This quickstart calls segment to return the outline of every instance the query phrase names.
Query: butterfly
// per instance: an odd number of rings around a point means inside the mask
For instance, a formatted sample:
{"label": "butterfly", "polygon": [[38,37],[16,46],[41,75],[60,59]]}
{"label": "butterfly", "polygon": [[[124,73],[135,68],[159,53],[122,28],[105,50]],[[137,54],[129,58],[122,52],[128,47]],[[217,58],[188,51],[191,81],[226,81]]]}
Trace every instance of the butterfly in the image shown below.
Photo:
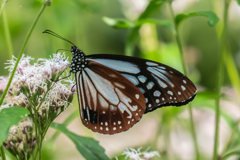
{"label": "butterfly", "polygon": [[46,33],[52,35],[68,42],[73,45],[70,50],[73,56],[70,66],[71,68],[70,73],[75,75],[77,93],[79,105],[80,115],[83,125],[95,132],[106,134],[116,134],[128,130],[140,120],[143,115],[158,108],[165,106],[181,106],[187,104],[195,98],[197,90],[194,84],[184,75],[178,71],[166,65],[149,60],[119,55],[100,54],[92,55],[86,55],[71,42],[52,31],[46,30],[42,33]]}

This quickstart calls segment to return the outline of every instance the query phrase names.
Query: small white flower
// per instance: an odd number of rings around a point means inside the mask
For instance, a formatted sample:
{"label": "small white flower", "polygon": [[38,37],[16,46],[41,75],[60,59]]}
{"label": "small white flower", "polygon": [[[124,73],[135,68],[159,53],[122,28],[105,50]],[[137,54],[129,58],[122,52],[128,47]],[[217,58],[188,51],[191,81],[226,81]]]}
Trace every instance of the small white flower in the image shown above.
{"label": "small white flower", "polygon": [[152,151],[150,152],[144,152],[142,153],[144,157],[145,160],[148,160],[155,156],[161,157],[160,156],[160,155],[158,151]]}
{"label": "small white flower", "polygon": [[154,151],[148,152],[147,151],[149,148],[145,151],[143,152],[139,151],[141,150],[141,147],[136,150],[132,148],[128,149],[125,149],[127,150],[123,152],[122,155],[126,155],[125,159],[130,158],[132,160],[149,160],[155,156],[161,157],[160,156],[160,155],[158,151]]}
{"label": "small white flower", "polygon": [[128,157],[132,160],[142,160],[144,159],[140,158],[141,154],[140,150],[142,149],[140,148],[136,150],[132,148],[128,149],[127,147],[126,151],[123,152],[122,155],[126,155],[125,159],[129,158]]}

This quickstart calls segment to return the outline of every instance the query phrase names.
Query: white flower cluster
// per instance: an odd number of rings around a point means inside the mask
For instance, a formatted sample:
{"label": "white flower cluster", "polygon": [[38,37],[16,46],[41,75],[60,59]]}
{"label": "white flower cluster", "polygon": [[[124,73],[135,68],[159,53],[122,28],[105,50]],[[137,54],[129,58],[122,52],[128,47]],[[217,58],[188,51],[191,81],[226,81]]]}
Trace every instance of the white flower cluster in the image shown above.
{"label": "white flower cluster", "polygon": [[[35,95],[39,97],[38,100],[39,101],[35,107],[38,108],[40,104],[39,113],[41,116],[43,110],[46,114],[50,106],[59,107],[63,106],[67,106],[66,104],[71,101],[73,97],[73,93],[71,92],[69,83],[67,84],[63,84],[59,81],[53,84],[53,77],[58,79],[60,75],[64,72],[67,67],[68,69],[69,63],[64,55],[59,53],[54,55],[49,59],[39,59],[38,62],[33,65],[30,65],[30,61],[32,58],[28,56],[23,56],[20,61],[14,76],[11,86],[9,90],[9,95],[12,95],[7,97],[7,103],[11,105],[8,106],[19,106],[26,107],[30,105],[28,100]],[[9,60],[7,64],[9,64],[8,68],[11,73],[16,62],[16,58],[13,56],[13,60]],[[42,98],[45,98],[45,101],[41,104]],[[21,88],[27,91],[22,93]]]}
{"label": "white flower cluster", "polygon": [[136,150],[132,148],[128,149],[125,149],[127,150],[123,152],[122,155],[126,155],[125,159],[130,158],[132,160],[149,160],[155,156],[161,157],[160,156],[160,155],[158,151],[155,151],[147,152],[149,148],[145,151],[141,152],[141,148],[139,148]]}
{"label": "white flower cluster", "polygon": [[[41,59],[37,61],[39,62],[32,65],[31,66],[30,62],[33,58],[27,56],[23,56],[20,60],[16,71],[10,87],[7,94],[5,98],[4,105],[0,106],[0,110],[4,108],[8,108],[14,106],[20,106],[28,109],[31,114],[27,118],[23,118],[21,122],[16,126],[11,127],[10,132],[8,138],[4,143],[5,148],[9,150],[13,154],[21,159],[25,159],[25,153],[30,155],[34,148],[36,144],[36,139],[34,126],[33,121],[37,119],[39,125],[41,125],[42,132],[45,132],[48,128],[50,124],[60,113],[66,109],[71,102],[73,98],[74,93],[71,92],[70,86],[74,86],[73,85],[71,80],[66,80],[63,84],[61,81],[57,81],[64,71],[69,67],[69,63],[64,55],[59,53],[54,55],[49,59]],[[11,74],[17,60],[14,56],[13,60],[9,60],[7,64],[10,66],[7,67]],[[3,91],[6,87],[8,78],[0,78],[0,91]]]}

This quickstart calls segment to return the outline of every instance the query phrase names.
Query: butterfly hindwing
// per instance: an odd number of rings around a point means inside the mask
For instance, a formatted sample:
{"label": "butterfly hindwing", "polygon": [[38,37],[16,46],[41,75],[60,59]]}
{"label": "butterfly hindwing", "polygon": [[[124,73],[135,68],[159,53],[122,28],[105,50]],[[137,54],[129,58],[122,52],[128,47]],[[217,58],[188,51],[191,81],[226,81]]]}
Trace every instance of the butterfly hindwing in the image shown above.
{"label": "butterfly hindwing", "polygon": [[132,84],[129,80],[116,71],[103,65],[93,61],[89,60],[88,61],[87,67],[80,72],[76,72],[76,77],[78,97],[79,100],[80,114],[83,124],[88,128],[96,132],[107,134],[113,134],[128,130],[130,128],[138,121],[144,113],[146,107],[145,103],[145,99],[143,95],[136,86]]}
{"label": "butterfly hindwing", "polygon": [[146,100],[146,109],[145,113],[156,109],[160,107],[167,106],[179,106],[184,105],[190,102],[196,95],[196,88],[194,84],[184,75],[178,71],[166,65],[152,61],[133,57],[114,55],[99,54],[97,55],[90,55],[85,57],[88,59],[100,63],[119,72],[136,86],[143,94]]}

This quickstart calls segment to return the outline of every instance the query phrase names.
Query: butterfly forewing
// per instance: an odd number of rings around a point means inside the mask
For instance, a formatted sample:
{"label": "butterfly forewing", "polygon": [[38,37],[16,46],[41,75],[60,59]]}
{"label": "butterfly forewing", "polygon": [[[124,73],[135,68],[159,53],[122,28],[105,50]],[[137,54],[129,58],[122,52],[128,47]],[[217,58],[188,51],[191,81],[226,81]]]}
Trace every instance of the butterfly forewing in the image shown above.
{"label": "butterfly forewing", "polygon": [[88,128],[96,132],[107,134],[113,134],[128,130],[130,128],[138,121],[145,112],[146,104],[144,96],[139,89],[126,78],[122,75],[116,71],[110,68],[96,62],[88,60],[88,65],[81,72],[77,72],[76,75],[77,88],[79,103],[81,119],[83,124]]}
{"label": "butterfly forewing", "polygon": [[163,64],[148,60],[132,57],[123,56],[115,55],[106,55],[102,54],[100,55],[93,55],[87,56],[87,59],[100,63],[119,72],[136,86],[143,94],[145,98],[146,102],[146,108],[145,113],[156,109],[163,106],[170,106],[168,105],[176,106],[180,106],[189,103],[195,97],[196,93],[196,87],[188,78],[178,71],[170,67]]}

